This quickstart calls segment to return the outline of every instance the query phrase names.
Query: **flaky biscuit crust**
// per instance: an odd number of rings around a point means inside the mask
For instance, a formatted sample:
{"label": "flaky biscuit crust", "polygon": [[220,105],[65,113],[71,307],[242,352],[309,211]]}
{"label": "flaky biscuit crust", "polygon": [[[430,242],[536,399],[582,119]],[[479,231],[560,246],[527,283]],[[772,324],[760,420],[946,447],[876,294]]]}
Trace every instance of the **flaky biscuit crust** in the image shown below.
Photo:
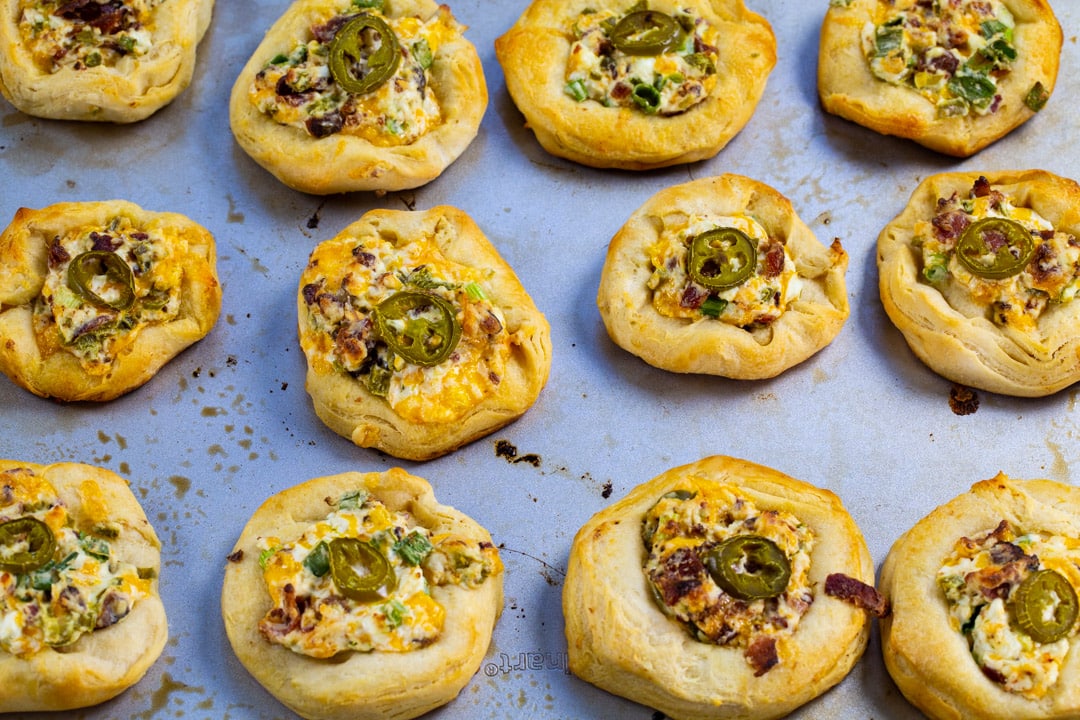
{"label": "flaky biscuit crust", "polygon": [[573,40],[568,27],[585,9],[626,11],[633,3],[626,0],[534,0],[509,30],[495,41],[496,56],[504,72],[508,91],[542,147],[551,154],[593,167],[641,170],[701,160],[716,155],[749,121],[776,61],[776,39],[767,20],[746,8],[743,0],[691,0],[681,3],[664,0],[649,3],[649,9],[670,13],[688,6],[709,22],[721,28],[717,71],[719,82],[706,100],[679,115],[660,117],[625,108],[609,108],[592,101],[577,102],[564,92],[566,67]]}
{"label": "flaky biscuit crust", "polygon": [[19,110],[33,116],[54,119],[129,123],[145,119],[169,103],[190,84],[195,67],[197,46],[210,24],[215,0],[171,0],[154,8],[155,23],[153,51],[141,58],[124,59],[114,67],[102,66],[77,70],[66,68],[54,73],[38,67],[24,45],[18,25],[21,14],[21,0],[3,0],[0,15],[0,93]]}
{"label": "flaky biscuit crust", "polygon": [[[632,490],[625,498],[594,515],[575,535],[562,596],[571,671],[577,676],[608,691],[659,710],[677,720],[761,719],[782,717],[836,684],[846,675],[865,649],[871,625],[865,612],[823,593],[826,575],[839,572],[872,585],[873,565],[862,534],[835,494],[794,479],[772,469],[735,458],[716,456],[670,470]],[[661,612],[648,588],[642,568],[646,555],[642,539],[642,520],[649,509],[667,492],[718,483],[732,484],[761,510],[789,511],[811,528],[815,536],[809,579],[816,597],[793,634],[781,642],[780,663],[758,678],[740,650],[699,642]]]}
{"label": "flaky biscuit crust", "polygon": [[825,110],[882,134],[907,138],[938,152],[957,157],[968,157],[1004,136],[1034,116],[1035,112],[1025,104],[1026,95],[1038,81],[1051,94],[1056,82],[1063,39],[1062,30],[1047,0],[1001,0],[1017,20],[1014,37],[1018,58],[1010,73],[1000,81],[1001,108],[989,115],[939,118],[935,106],[909,88],[892,85],[874,76],[863,53],[861,35],[879,0],[853,0],[849,3],[832,4],[826,13],[821,32],[818,65],[818,93]]}
{"label": "flaky biscuit crust", "polygon": [[928,177],[916,188],[904,210],[882,230],[878,240],[879,293],[886,312],[920,360],[943,377],[968,386],[1002,394],[1026,397],[1039,397],[1052,394],[1080,380],[1080,339],[1075,331],[1080,319],[1080,304],[1072,302],[1051,306],[1038,318],[1034,332],[998,326],[988,318],[985,307],[964,305],[959,298],[951,299],[921,277],[922,255],[914,245],[914,223],[933,217],[938,198],[948,198],[955,192],[964,197],[980,174],[986,177],[994,188],[1013,198],[1014,204],[1033,209],[1057,229],[1080,237],[1080,184],[1041,170],[989,173],[944,173]]}
{"label": "flaky biscuit crust", "polygon": [[[330,4],[325,0],[297,0],[272,26],[239,75],[233,87],[229,107],[231,129],[239,145],[256,162],[289,187],[307,193],[322,195],[359,191],[394,191],[415,188],[435,179],[462,154],[476,136],[489,99],[481,62],[474,46],[462,35],[438,47],[431,70],[433,77],[428,89],[436,95],[442,110],[442,122],[410,145],[379,147],[358,136],[339,133],[317,139],[300,130],[274,122],[250,102],[247,92],[258,72],[283,48],[290,48],[294,39],[309,39],[311,16]],[[389,17],[417,16],[426,19],[438,11],[435,0],[396,0],[387,4]]]}
{"label": "flaky biscuit crust", "polygon": [[[181,214],[147,211],[128,201],[113,201],[60,203],[39,209],[20,208],[8,228],[0,236],[0,370],[17,384],[35,394],[64,401],[108,401],[137,388],[152,378],[170,359],[208,334],[220,314],[221,288],[216,275],[216,250],[213,236],[207,230]],[[183,268],[180,311],[170,322],[145,325],[138,330],[134,342],[121,350],[105,374],[88,373],[77,358],[62,348],[48,349],[40,346],[33,324],[34,304],[42,289],[48,266],[48,248],[53,239],[81,226],[103,227],[115,216],[129,217],[136,226],[161,228],[187,240],[188,252],[178,260]]]}
{"label": "flaky biscuit crust", "polygon": [[491,634],[503,604],[503,579],[501,571],[486,578],[479,587],[435,586],[431,594],[446,610],[443,634],[431,645],[409,652],[346,653],[328,661],[311,658],[266,641],[256,627],[271,605],[259,564],[258,537],[269,535],[288,539],[299,535],[311,524],[327,516],[330,509],[325,500],[363,487],[393,512],[406,512],[435,534],[450,533],[490,543],[489,532],[463,513],[437,502],[428,481],[396,468],[383,472],[351,472],[313,479],[272,496],[255,512],[243,530],[227,566],[222,593],[222,610],[225,627],[235,654],[252,676],[280,701],[308,720],[407,720],[450,702],[476,673],[487,650]]}
{"label": "flaky biscuit crust", "polygon": [[[776,190],[749,178],[731,174],[689,182],[660,191],[634,212],[610,243],[601,276],[597,303],[612,341],[656,367],[674,372],[710,374],[739,379],[770,378],[801,362],[829,344],[840,331],[849,314],[845,277],[848,259],[838,240],[827,249],[795,213],[790,202]],[[750,330],[707,318],[696,320],[665,317],[655,310],[647,283],[653,271],[647,250],[657,240],[666,224],[693,214],[748,214],[760,221],[770,237],[784,242],[803,284],[801,297],[767,328]]]}
{"label": "flaky biscuit crust", "polygon": [[[136,602],[130,613],[114,625],[83,635],[74,644],[59,651],[48,647],[26,658],[0,651],[0,713],[67,710],[99,704],[116,696],[139,681],[162,653],[168,637],[167,617],[154,579],[150,596]],[[117,558],[141,568],[151,569],[156,577],[160,569],[160,543],[144,512],[124,479],[103,468],[76,463],[38,464],[5,459],[0,461],[0,472],[26,467],[45,479],[56,489],[76,527],[87,530],[107,519],[119,529],[119,536],[109,542]],[[97,484],[92,503],[86,503],[83,485],[87,480]]]}
{"label": "flaky biscuit crust", "polygon": [[[549,376],[551,361],[550,326],[514,273],[469,215],[451,206],[438,206],[427,211],[372,210],[346,228],[335,238],[377,236],[401,246],[421,237],[433,238],[445,257],[466,266],[489,269],[493,272],[484,285],[491,300],[504,314],[512,350],[496,392],[485,397],[462,417],[452,422],[413,422],[397,414],[384,399],[371,394],[362,382],[341,371],[321,373],[309,361],[306,386],[318,416],[328,427],[362,447],[372,447],[406,460],[426,460],[443,455],[509,424],[527,411],[537,399]],[[311,269],[301,277],[297,299],[300,335],[310,332],[303,291]]]}
{"label": "flaky biscuit crust", "polygon": [[896,541],[881,568],[880,590],[891,601],[892,615],[881,622],[882,650],[886,668],[907,699],[934,720],[961,720],[978,717],[987,720],[1042,720],[1074,718],[1080,714],[1080,662],[1075,637],[1056,684],[1040,702],[1007,691],[984,675],[974,661],[965,638],[950,626],[946,601],[937,585],[936,574],[961,537],[973,537],[992,530],[1003,520],[1008,520],[1019,535],[1038,531],[1080,538],[1080,489],[1048,480],[1014,480],[1001,473],[994,478],[976,483],[969,490],[931,512]]}

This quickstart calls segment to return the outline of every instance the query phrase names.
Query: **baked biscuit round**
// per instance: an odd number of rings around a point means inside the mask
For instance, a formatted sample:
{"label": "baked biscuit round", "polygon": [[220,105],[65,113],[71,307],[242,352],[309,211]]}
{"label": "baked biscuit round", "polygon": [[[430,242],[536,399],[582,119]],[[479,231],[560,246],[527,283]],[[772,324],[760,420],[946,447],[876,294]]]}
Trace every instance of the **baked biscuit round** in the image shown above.
{"label": "baked biscuit round", "polygon": [[[429,482],[397,468],[384,472],[352,472],[310,480],[272,496],[252,515],[228,560],[222,593],[222,613],[229,640],[242,665],[278,700],[308,720],[407,720],[450,702],[478,671],[503,603],[502,565],[487,531],[465,514],[437,502]],[[377,554],[383,567],[365,589],[356,573],[342,572],[337,562],[351,542],[356,556]],[[359,600],[340,588],[349,586],[370,595]],[[383,573],[396,575],[396,588],[389,589]],[[363,560],[369,570],[379,564]]]}
{"label": "baked biscuit round", "polygon": [[[418,187],[438,177],[467,148],[477,133],[489,100],[482,66],[474,46],[463,36],[464,30],[447,7],[430,0],[382,0],[360,4],[345,0],[296,0],[273,25],[235,81],[230,100],[230,125],[237,142],[252,159],[294,190],[321,195],[356,191],[395,191]],[[373,54],[359,77],[356,66],[348,62],[356,53]],[[397,54],[381,53],[383,34],[397,47]],[[387,62],[376,64],[376,56]]]}
{"label": "baked biscuit round", "polygon": [[881,568],[880,589],[890,600],[893,613],[880,624],[885,665],[904,696],[931,719],[1037,720],[1080,716],[1080,658],[1077,653],[1076,593],[1080,588],[1080,489],[1048,480],[1015,480],[999,473],[995,478],[975,483],[972,488],[929,513],[896,541]]}
{"label": "baked biscuit round", "polygon": [[945,173],[928,177],[917,187],[905,209],[883,229],[878,239],[879,292],[886,312],[920,360],[937,373],[960,384],[1007,395],[1037,397],[1052,394],[1080,380],[1080,340],[1075,331],[1080,318],[1080,304],[1073,300],[1080,284],[1080,187],[1076,182],[1039,170],[990,173]]}
{"label": "baked biscuit round", "polygon": [[[542,147],[551,154],[593,167],[641,170],[700,160],[716,155],[749,121],[776,61],[776,39],[767,20],[746,8],[743,0],[690,0],[678,3],[667,0],[653,0],[645,9],[633,0],[534,0],[509,30],[495,41],[496,56],[504,72],[508,91]],[[642,42],[642,35],[665,38],[659,42]]]}
{"label": "baked biscuit round", "polygon": [[[772,469],[738,459],[717,456],[672,469],[633,489],[626,497],[593,516],[574,536],[562,598],[571,672],[600,688],[656,709],[676,720],[738,718],[747,720],[782,717],[844,679],[865,648],[871,627],[866,611],[823,591],[833,583],[857,586],[872,597],[873,565],[862,534],[835,494],[794,479]],[[735,569],[722,549],[734,545],[750,564],[767,569],[759,575]],[[789,577],[773,584],[779,552],[789,567]],[[770,555],[741,550],[752,540],[761,546],[773,544]],[[709,566],[715,562],[735,588],[728,589]],[[751,592],[770,586],[774,596]],[[765,577],[769,583],[750,582]]]}
{"label": "baked biscuit round", "polygon": [[755,180],[731,174],[694,181],[662,190],[635,211],[611,241],[599,283],[598,307],[612,341],[655,367],[675,372],[711,374],[740,379],[771,378],[823,349],[839,333],[849,313],[845,279],[848,258],[838,239],[825,248],[795,213],[789,200],[773,189]]}
{"label": "baked biscuit round", "polygon": [[496,430],[521,416],[536,400],[551,370],[550,327],[512,270],[466,213],[446,205],[423,211],[373,210],[313,251],[300,280],[297,300],[300,342],[308,362],[307,387],[317,414],[328,427],[362,447],[373,447],[400,458],[419,461],[437,457]]}
{"label": "baked biscuit round", "polygon": [[217,321],[221,305],[221,290],[216,273],[215,238],[204,228],[180,214],[147,211],[127,201],[115,201],[58,203],[38,210],[20,208],[0,238],[0,370],[19,385],[37,395],[65,401],[109,401],[142,385],[177,354],[206,335]]}
{"label": "baked biscuit round", "polygon": [[190,84],[195,67],[197,47],[211,21],[214,0],[173,0],[151,4],[145,0],[123,0],[118,12],[104,13],[98,4],[68,3],[57,0],[3,0],[0,16],[0,92],[14,107],[27,114],[44,118],[125,123],[142,120],[169,103]]}
{"label": "baked biscuit round", "polygon": [[160,542],[126,481],[106,469],[77,463],[40,464],[0,459],[0,613],[6,618],[0,640],[0,713],[73,710],[105,702],[138,682],[162,653],[168,634],[165,610],[159,596]]}
{"label": "baked biscuit round", "polygon": [[1060,26],[1047,0],[962,0],[952,3],[916,3],[909,0],[852,0],[830,4],[821,31],[818,72],[818,91],[824,109],[882,134],[911,139],[926,147],[951,156],[969,157],[1030,119],[1046,103],[1055,87],[1063,38]]}

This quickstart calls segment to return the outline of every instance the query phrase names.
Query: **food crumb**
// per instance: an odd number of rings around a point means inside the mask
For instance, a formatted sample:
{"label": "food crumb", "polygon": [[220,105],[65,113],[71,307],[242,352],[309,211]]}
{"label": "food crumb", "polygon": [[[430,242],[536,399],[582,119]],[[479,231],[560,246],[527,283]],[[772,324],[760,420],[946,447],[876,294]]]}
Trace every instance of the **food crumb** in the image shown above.
{"label": "food crumb", "polygon": [[954,414],[962,416],[973,414],[977,411],[980,402],[977,393],[972,389],[955,383],[950,390],[949,399],[949,405]]}

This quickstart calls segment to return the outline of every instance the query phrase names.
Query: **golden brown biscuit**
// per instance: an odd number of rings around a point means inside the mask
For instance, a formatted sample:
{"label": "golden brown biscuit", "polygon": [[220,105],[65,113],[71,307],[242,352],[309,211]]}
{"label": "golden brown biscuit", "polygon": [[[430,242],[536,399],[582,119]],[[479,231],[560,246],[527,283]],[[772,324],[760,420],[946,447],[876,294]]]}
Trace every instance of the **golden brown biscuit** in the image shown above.
{"label": "golden brown biscuit", "polygon": [[0,92],[20,111],[43,118],[129,123],[146,118],[170,102],[190,84],[195,66],[197,45],[211,22],[214,0],[172,0],[165,2],[130,0],[108,4],[63,2],[59,0],[3,0],[0,16]]}
{"label": "golden brown biscuit", "polygon": [[[1034,397],[1052,394],[1080,380],[1080,339],[1075,331],[1080,318],[1080,303],[1073,301],[1080,284],[1080,187],[1075,182],[1040,170],[990,173],[943,173],[926,178],[916,189],[904,211],[884,228],[878,239],[879,290],[886,311],[916,355],[935,372],[957,383],[1008,395]],[[1003,248],[999,254],[987,249],[991,246]]]}
{"label": "golden brown biscuit", "polygon": [[667,188],[653,196],[629,218],[610,243],[599,286],[598,306],[612,341],[652,365],[673,372],[712,374],[741,379],[770,378],[805,360],[833,340],[849,315],[845,278],[848,258],[838,240],[827,249],[797,216],[789,201],[775,190],[759,182],[736,175],[722,175]]}
{"label": "golden brown biscuit", "polygon": [[[249,520],[228,560],[222,593],[222,611],[228,637],[238,658],[256,680],[285,705],[309,720],[407,720],[451,701],[475,674],[484,656],[503,603],[501,562],[486,530],[459,511],[437,503],[429,482],[396,468],[382,473],[347,473],[310,480],[270,497]],[[339,557],[372,569],[367,587],[360,587],[361,578],[338,565]]]}
{"label": "golden brown biscuit", "polygon": [[821,32],[817,86],[824,109],[880,133],[907,138],[941,153],[963,157],[972,155],[1030,119],[1046,102],[1055,87],[1063,34],[1047,0],[968,0],[947,4],[915,3],[911,0],[854,0],[830,3]]}
{"label": "golden brown biscuit", "polygon": [[[69,710],[103,703],[138,682],[163,651],[168,633],[165,611],[157,591],[161,544],[125,480],[103,468],[74,463],[39,464],[0,459],[0,615],[5,619],[0,630],[0,709],[1,713]],[[29,548],[12,546],[19,539],[29,539]]]}
{"label": "golden brown biscuit", "polygon": [[423,461],[449,452],[515,420],[535,402],[548,377],[551,360],[550,328],[510,267],[466,213],[442,205],[426,211],[373,210],[313,251],[300,282],[297,300],[300,341],[308,362],[307,388],[319,417],[332,429],[362,447],[373,447],[400,458]]}
{"label": "golden brown biscuit", "polygon": [[[743,127],[754,111],[776,59],[776,39],[767,20],[746,8],[742,0],[691,0],[679,3],[663,0],[650,1],[647,10],[633,0],[534,0],[510,29],[495,41],[496,54],[504,72],[508,91],[542,147],[551,154],[590,166],[642,170],[714,157]],[[641,43],[633,35],[644,31],[670,39],[660,43]]]}
{"label": "golden brown biscuit", "polygon": [[[237,142],[255,161],[291,188],[316,195],[369,190],[384,192],[418,187],[438,177],[469,145],[478,132],[488,99],[481,61],[448,7],[429,0],[396,0],[367,4],[361,10],[348,0],[297,0],[273,25],[236,80],[230,100],[230,123]],[[350,53],[385,33],[398,46],[396,65],[370,63],[380,72],[349,70]]]}
{"label": "golden brown biscuit", "polygon": [[1037,720],[1080,716],[1080,659],[1077,655],[1076,592],[1080,585],[1080,489],[1047,480],[1014,480],[1000,473],[934,510],[895,542],[881,569],[881,590],[891,602],[893,614],[881,623],[883,656],[888,670],[904,695],[931,719]]}
{"label": "golden brown biscuit", "polygon": [[[859,587],[872,596],[873,564],[860,531],[835,495],[771,469],[734,458],[715,456],[668,471],[633,489],[627,497],[595,515],[579,530],[572,545],[563,596],[570,669],[581,678],[608,691],[659,710],[675,719],[776,718],[787,714],[839,682],[863,654],[871,627],[866,611],[823,591],[832,581]],[[760,571],[747,573],[737,568],[755,563]],[[787,578],[777,573],[782,559],[789,571]],[[728,563],[725,548],[740,548]]]}
{"label": "golden brown biscuit", "polygon": [[217,279],[215,241],[208,231],[180,214],[146,211],[128,201],[58,203],[38,210],[22,208],[0,237],[0,369],[16,383],[37,395],[67,401],[109,401],[140,386],[183,349],[205,336],[216,322],[221,307],[221,289]]}

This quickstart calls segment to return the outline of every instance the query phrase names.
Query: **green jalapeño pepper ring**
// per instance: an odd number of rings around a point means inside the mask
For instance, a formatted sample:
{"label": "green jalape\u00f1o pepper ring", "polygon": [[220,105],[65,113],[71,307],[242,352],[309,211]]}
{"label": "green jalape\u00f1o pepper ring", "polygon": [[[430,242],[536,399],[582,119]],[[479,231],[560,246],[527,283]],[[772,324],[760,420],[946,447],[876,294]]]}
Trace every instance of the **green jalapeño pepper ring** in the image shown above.
{"label": "green jalape\u00f1o pepper ring", "polygon": [[716,583],[723,591],[740,600],[750,600],[776,597],[786,590],[791,574],[790,562],[781,549],[771,540],[757,535],[738,535],[727,539],[706,552],[703,558],[706,568]]}
{"label": "green jalape\u00f1o pepper ring", "polygon": [[372,312],[377,332],[391,350],[408,361],[421,366],[436,366],[448,357],[459,341],[462,329],[456,318],[455,309],[449,301],[433,293],[416,291],[400,291],[383,300]]}
{"label": "green jalape\u00f1o pepper ring", "polygon": [[1066,636],[1072,629],[1076,622],[1078,614],[1078,600],[1076,591],[1063,575],[1051,569],[1043,569],[1030,574],[1014,591],[1011,600],[1017,626],[1039,643],[1052,643]]}
{"label": "green jalape\u00f1o pepper ring", "polygon": [[755,243],[743,232],[734,228],[715,228],[697,235],[691,242],[688,255],[687,270],[692,280],[709,289],[722,290],[737,286],[755,273],[757,262],[757,254]]}
{"label": "green jalape\u00f1o pepper ring", "polygon": [[[334,79],[347,93],[364,94],[373,91],[393,76],[401,60],[400,46],[394,31],[381,19],[371,14],[362,14],[346,22],[338,31],[331,42],[329,54],[329,68]],[[352,70],[362,57],[363,41],[362,32],[369,29],[379,36],[379,46],[366,58],[366,72],[358,78]]]}
{"label": "green jalape\u00f1o pepper ring", "polygon": [[1020,273],[1028,264],[1036,249],[1030,231],[1017,222],[1003,218],[992,217],[976,221],[965,228],[956,246],[957,258],[972,274],[991,279],[1004,279]]}
{"label": "green jalape\u00f1o pepper ring", "polygon": [[628,55],[639,56],[656,56],[670,50],[681,42],[682,29],[677,21],[665,13],[649,10],[639,10],[630,13],[621,18],[610,33],[610,39],[617,49]]}
{"label": "green jalape\u00f1o pepper ring", "polygon": [[6,548],[25,547],[14,552],[0,552],[0,570],[13,573],[27,573],[38,569],[51,560],[55,549],[55,537],[49,527],[43,522],[33,517],[27,516],[5,522],[0,525],[0,547]]}
{"label": "green jalape\u00f1o pepper ring", "polygon": [[[67,273],[67,284],[70,289],[82,298],[94,304],[118,311],[122,311],[131,307],[135,300],[134,276],[128,264],[115,253],[107,251],[90,251],[78,255],[70,262]],[[90,287],[96,276],[102,276],[119,286],[119,297],[113,301],[106,300]]]}
{"label": "green jalape\u00f1o pepper ring", "polygon": [[[371,545],[356,538],[342,537],[333,539],[328,545],[329,555],[329,568],[333,582],[339,591],[348,598],[361,602],[375,602],[381,600],[396,587],[396,576],[387,558]],[[364,570],[362,574],[357,571],[358,567]]]}

